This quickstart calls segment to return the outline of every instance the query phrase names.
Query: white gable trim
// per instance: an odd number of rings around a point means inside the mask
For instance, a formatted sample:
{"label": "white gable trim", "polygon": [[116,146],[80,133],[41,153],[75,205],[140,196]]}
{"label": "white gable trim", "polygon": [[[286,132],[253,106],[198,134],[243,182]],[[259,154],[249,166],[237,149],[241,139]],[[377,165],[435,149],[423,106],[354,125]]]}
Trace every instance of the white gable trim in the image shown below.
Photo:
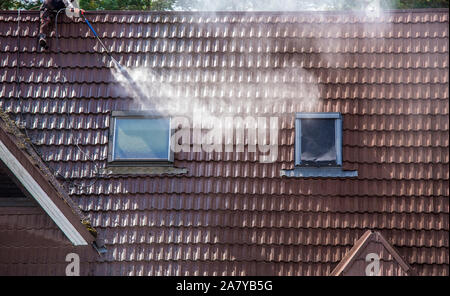
{"label": "white gable trim", "polygon": [[3,143],[0,140],[0,158],[11,171],[45,211],[75,246],[82,245],[89,245],[86,241],[70,222],[42,188]]}

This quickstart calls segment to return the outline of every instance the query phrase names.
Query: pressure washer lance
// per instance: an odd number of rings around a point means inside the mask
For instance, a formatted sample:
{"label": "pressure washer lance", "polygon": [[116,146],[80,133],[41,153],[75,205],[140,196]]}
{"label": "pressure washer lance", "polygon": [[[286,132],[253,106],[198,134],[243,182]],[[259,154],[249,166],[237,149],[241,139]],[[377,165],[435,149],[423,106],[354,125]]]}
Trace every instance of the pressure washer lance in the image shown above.
{"label": "pressure washer lance", "polygon": [[124,77],[130,84],[131,85],[134,92],[139,96],[141,100],[144,100],[148,98],[146,95],[144,95],[136,83],[129,74],[127,70],[115,59],[102,41],[88,20],[84,14],[84,10],[79,10],[81,16],[89,27],[92,32],[103,48],[108,56],[109,56],[115,66]]}

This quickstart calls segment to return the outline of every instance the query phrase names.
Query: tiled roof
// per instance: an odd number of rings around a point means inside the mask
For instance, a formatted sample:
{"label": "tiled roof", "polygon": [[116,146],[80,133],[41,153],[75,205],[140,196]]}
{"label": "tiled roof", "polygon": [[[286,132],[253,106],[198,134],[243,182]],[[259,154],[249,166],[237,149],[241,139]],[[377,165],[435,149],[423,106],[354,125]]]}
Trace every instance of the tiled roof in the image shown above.
{"label": "tiled roof", "polygon": [[[37,52],[36,41],[38,13],[22,11],[20,48],[17,52],[17,12],[0,12],[1,106],[15,120],[23,124],[48,166],[70,180],[92,185],[81,190],[73,189],[70,197],[88,213],[93,225],[104,238],[108,252],[95,266],[95,274],[191,275],[195,274],[256,275],[328,275],[367,229],[379,231],[420,275],[448,275],[449,257],[449,169],[448,10],[391,11],[379,19],[343,12],[327,13],[279,13],[93,12],[87,15],[111,52],[124,66],[149,68],[155,73],[153,82],[170,86],[178,109],[188,108],[192,98],[206,103],[220,99],[222,104],[205,104],[210,112],[219,116],[226,113],[279,116],[279,155],[274,164],[258,163],[259,153],[175,152],[175,165],[189,169],[186,175],[143,175],[97,176],[97,168],[106,166],[110,111],[134,108],[129,95],[118,87],[110,70],[111,65],[85,24],[66,21],[60,25],[59,53],[53,37],[50,52]],[[316,82],[320,101],[307,111],[343,113],[343,169],[358,170],[358,177],[351,179],[281,178],[280,170],[294,168],[294,113],[306,110],[305,95],[294,91],[299,85],[313,88]],[[163,87],[153,87],[154,97],[165,96]]]}

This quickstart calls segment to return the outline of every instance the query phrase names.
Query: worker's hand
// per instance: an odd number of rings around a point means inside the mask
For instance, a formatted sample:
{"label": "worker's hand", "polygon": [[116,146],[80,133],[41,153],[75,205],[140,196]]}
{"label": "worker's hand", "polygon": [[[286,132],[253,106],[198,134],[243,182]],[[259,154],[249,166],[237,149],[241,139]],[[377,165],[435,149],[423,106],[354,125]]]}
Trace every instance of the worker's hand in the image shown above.
{"label": "worker's hand", "polygon": [[74,18],[83,16],[84,12],[84,10],[77,8],[65,8],[66,16],[72,19]]}

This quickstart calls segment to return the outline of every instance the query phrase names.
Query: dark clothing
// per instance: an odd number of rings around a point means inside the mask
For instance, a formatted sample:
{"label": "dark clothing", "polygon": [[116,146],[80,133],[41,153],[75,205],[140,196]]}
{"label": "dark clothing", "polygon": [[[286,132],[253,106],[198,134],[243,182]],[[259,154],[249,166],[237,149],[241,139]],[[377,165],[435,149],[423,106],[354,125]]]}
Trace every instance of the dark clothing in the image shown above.
{"label": "dark clothing", "polygon": [[40,9],[40,34],[43,34],[48,35],[50,32],[52,30],[56,15],[59,10],[65,8],[65,4],[64,4],[63,0],[45,0]]}

